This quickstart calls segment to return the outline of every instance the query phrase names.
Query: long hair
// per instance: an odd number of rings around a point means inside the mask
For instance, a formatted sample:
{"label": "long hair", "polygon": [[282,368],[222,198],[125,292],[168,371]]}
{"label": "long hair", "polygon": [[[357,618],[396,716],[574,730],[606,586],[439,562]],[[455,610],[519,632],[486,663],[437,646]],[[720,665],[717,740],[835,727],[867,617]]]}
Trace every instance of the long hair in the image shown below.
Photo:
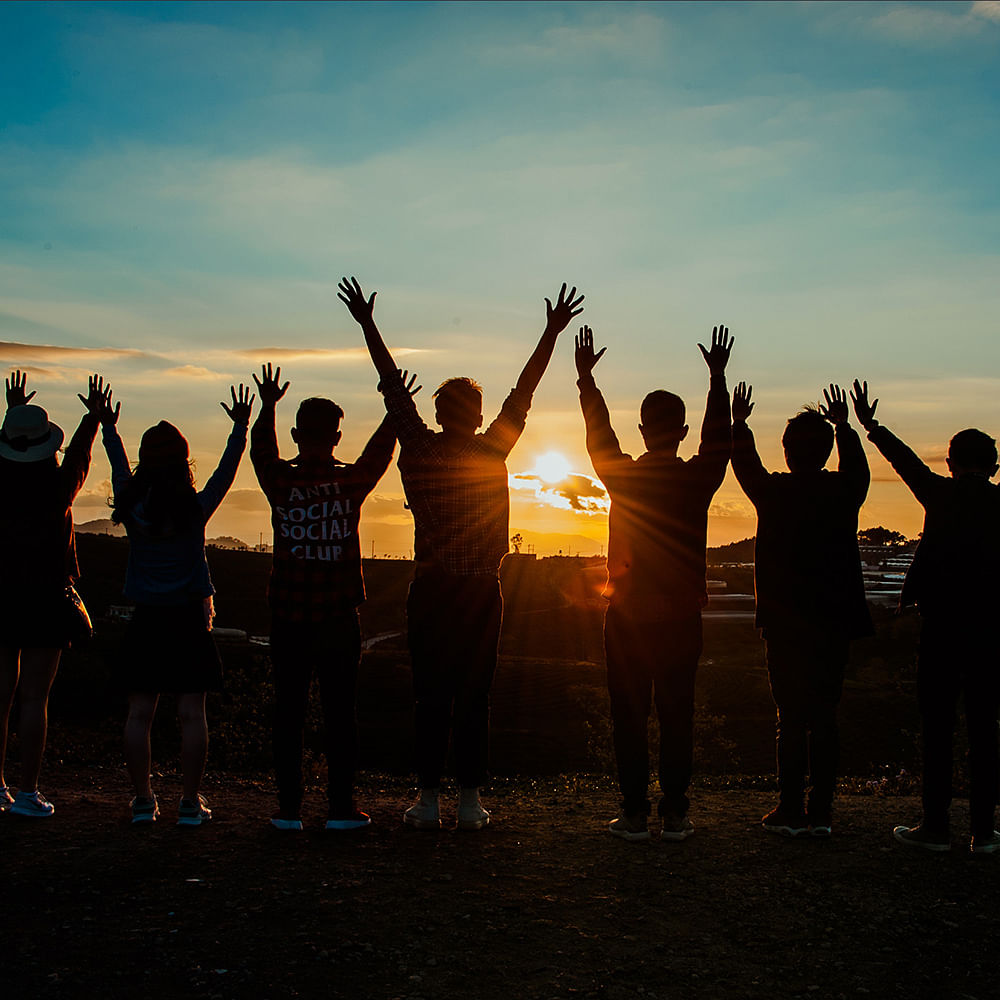
{"label": "long hair", "polygon": [[204,519],[197,499],[187,442],[177,428],[164,420],[144,432],[139,451],[139,460],[128,483],[109,503],[113,508],[112,519],[114,523],[129,525],[141,520],[145,529],[156,535],[170,535],[196,525]]}

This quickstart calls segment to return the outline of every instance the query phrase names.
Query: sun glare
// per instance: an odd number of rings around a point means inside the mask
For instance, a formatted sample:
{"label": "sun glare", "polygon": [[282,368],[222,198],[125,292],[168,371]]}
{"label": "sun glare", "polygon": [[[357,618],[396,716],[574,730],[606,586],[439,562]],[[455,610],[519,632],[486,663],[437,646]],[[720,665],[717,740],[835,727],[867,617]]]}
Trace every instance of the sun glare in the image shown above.
{"label": "sun glare", "polygon": [[559,452],[551,451],[537,457],[535,461],[534,470],[541,480],[548,484],[556,484],[565,479],[571,470],[570,462]]}

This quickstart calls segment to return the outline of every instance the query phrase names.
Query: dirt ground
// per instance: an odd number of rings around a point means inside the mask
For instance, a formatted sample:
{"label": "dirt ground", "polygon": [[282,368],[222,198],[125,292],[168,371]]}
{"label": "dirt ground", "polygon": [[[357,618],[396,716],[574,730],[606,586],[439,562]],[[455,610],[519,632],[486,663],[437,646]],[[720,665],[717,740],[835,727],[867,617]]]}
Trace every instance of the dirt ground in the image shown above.
{"label": "dirt ground", "polygon": [[958,833],[968,824],[964,801],[956,804],[954,848],[946,856],[909,851],[892,842],[891,827],[915,819],[920,805],[913,797],[841,796],[833,839],[788,841],[762,832],[758,818],[773,803],[769,791],[697,788],[692,795],[696,835],[682,844],[619,842],[602,831],[616,804],[608,779],[579,777],[497,781],[486,798],[495,822],[481,833],[411,831],[400,823],[411,789],[398,779],[367,776],[359,796],[374,825],[360,834],[325,834],[319,790],[311,790],[302,834],[279,834],[267,825],[274,799],[267,783],[215,774],[204,788],[217,817],[209,826],[191,830],[174,826],[179,786],[170,776],[156,782],[165,813],[154,829],[129,826],[125,777],[119,770],[50,767],[44,787],[58,810],[50,821],[1,817],[4,985],[7,997],[348,997],[381,998],[502,997],[685,998],[906,997],[915,1000],[986,1000],[998,996],[997,925],[1000,856],[971,856]]}

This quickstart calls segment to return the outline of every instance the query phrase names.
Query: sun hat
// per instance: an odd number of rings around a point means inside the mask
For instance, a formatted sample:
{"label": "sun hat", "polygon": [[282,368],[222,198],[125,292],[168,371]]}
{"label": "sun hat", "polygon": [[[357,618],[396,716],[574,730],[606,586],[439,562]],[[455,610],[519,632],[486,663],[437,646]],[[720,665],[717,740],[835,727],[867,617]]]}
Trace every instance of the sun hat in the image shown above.
{"label": "sun hat", "polygon": [[27,404],[10,408],[6,413],[0,433],[0,456],[12,461],[24,463],[36,462],[53,456],[60,447],[65,436],[61,428],[49,421],[47,412],[37,405]]}

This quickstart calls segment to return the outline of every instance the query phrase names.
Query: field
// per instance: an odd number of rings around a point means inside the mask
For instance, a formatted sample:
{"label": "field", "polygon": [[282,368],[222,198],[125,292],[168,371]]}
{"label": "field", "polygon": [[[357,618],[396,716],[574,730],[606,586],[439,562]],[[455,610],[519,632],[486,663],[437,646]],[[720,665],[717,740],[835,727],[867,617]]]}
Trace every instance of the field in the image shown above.
{"label": "field", "polygon": [[[961,850],[967,804],[956,802],[955,849],[947,856],[916,856],[892,845],[891,826],[919,815],[913,774],[919,766],[913,675],[915,621],[883,616],[877,636],[854,649],[841,715],[844,776],[832,840],[785,841],[762,833],[758,818],[773,802],[773,715],[758,638],[749,622],[708,622],[697,696],[697,770],[691,813],[698,833],[684,844],[622,844],[601,833],[615,809],[601,650],[600,566],[569,560],[510,561],[505,568],[505,633],[494,701],[491,786],[485,796],[495,822],[480,834],[418,834],[399,823],[411,793],[408,666],[401,637],[385,639],[365,654],[359,700],[364,771],[358,796],[375,821],[369,832],[344,838],[322,833],[322,762],[311,753],[306,833],[282,837],[266,824],[274,803],[269,773],[267,649],[245,642],[224,645],[229,687],[210,707],[213,738],[206,789],[217,818],[203,830],[180,830],[172,824],[178,790],[175,726],[166,703],[155,733],[155,785],[165,805],[163,821],[150,831],[131,828],[119,744],[123,706],[103,688],[117,634],[106,624],[90,647],[67,655],[53,694],[51,734],[43,786],[58,808],[52,821],[0,821],[4,858],[5,985],[18,997],[426,997],[762,998],[895,996],[983,1000],[996,995],[994,898],[1000,883],[995,857],[973,858]],[[256,553],[212,552],[221,625],[267,634],[262,592],[268,558]],[[81,537],[82,591],[95,616],[117,601],[126,549],[115,539]],[[409,565],[379,561],[365,566],[370,598],[364,612],[366,635],[400,632]],[[313,714],[306,745],[318,747],[318,718]]]}

